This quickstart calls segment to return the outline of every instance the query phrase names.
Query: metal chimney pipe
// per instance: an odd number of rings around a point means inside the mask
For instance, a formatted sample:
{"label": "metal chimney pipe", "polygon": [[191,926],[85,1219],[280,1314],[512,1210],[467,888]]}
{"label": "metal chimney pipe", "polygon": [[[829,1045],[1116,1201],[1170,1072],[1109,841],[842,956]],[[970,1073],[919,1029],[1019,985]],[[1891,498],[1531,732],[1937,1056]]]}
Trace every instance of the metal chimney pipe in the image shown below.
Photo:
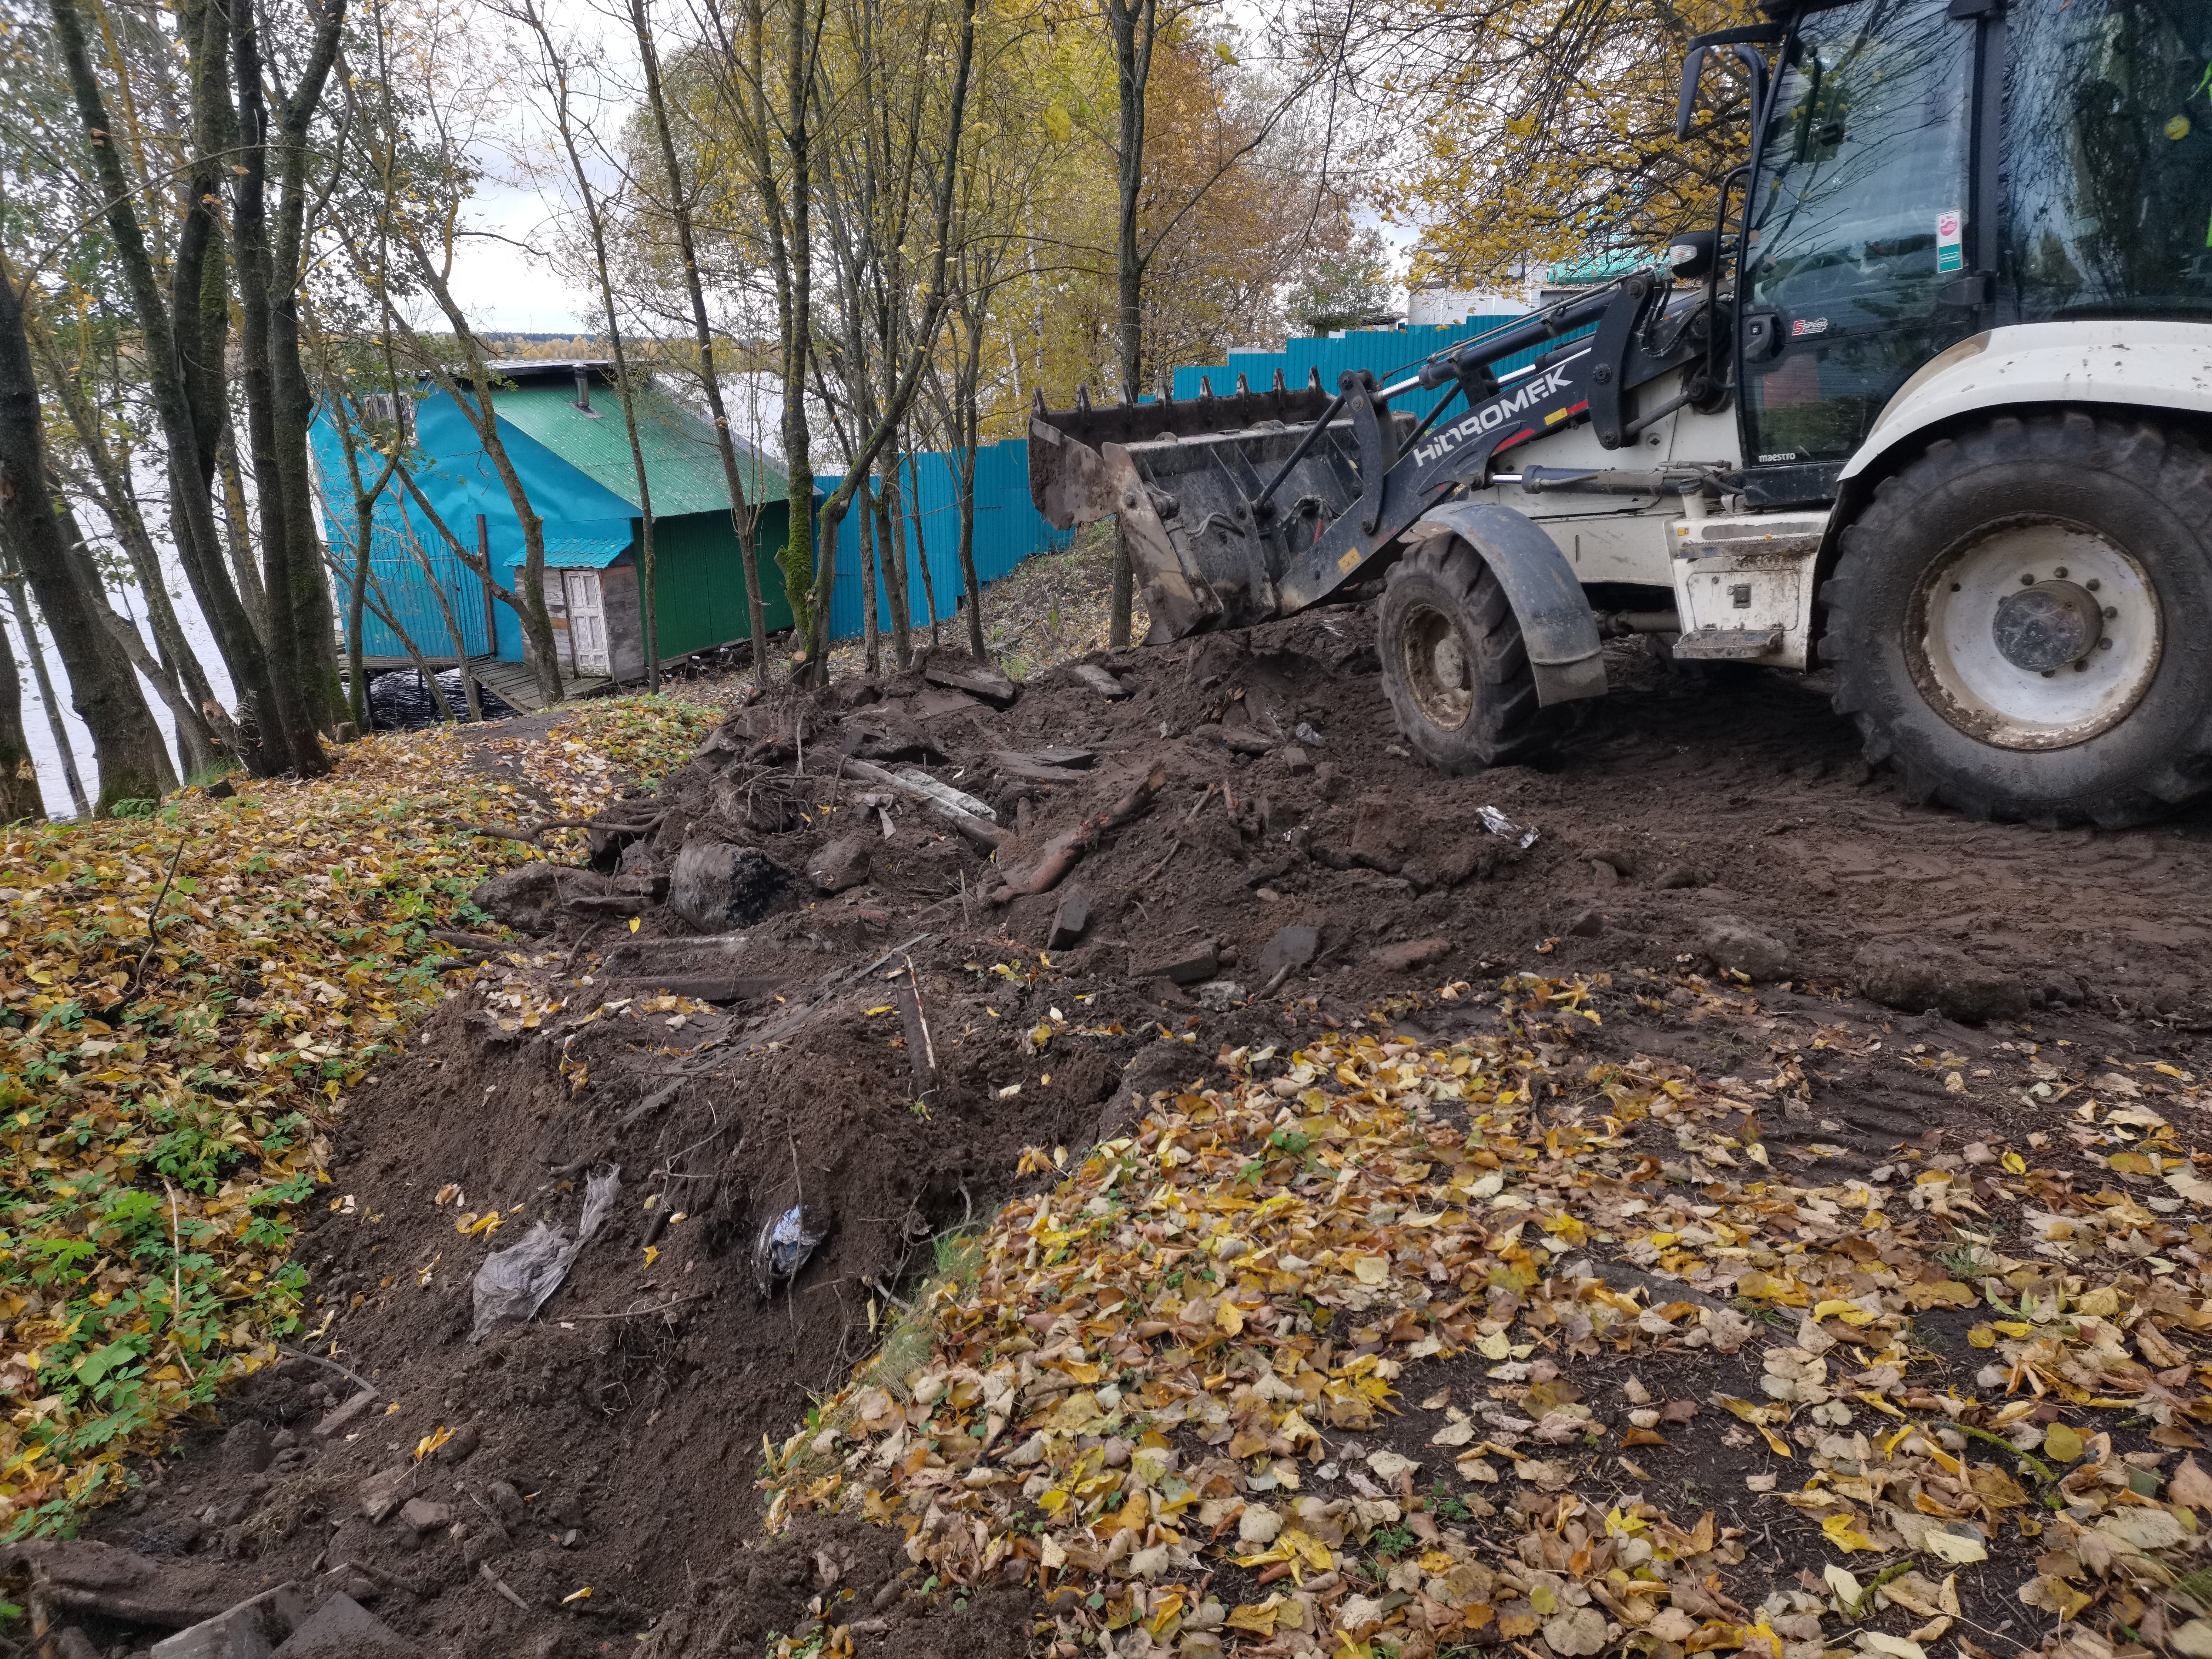
{"label": "metal chimney pipe", "polygon": [[587,413],[592,412],[589,397],[591,380],[590,370],[582,364],[574,365],[576,394],[574,406]]}

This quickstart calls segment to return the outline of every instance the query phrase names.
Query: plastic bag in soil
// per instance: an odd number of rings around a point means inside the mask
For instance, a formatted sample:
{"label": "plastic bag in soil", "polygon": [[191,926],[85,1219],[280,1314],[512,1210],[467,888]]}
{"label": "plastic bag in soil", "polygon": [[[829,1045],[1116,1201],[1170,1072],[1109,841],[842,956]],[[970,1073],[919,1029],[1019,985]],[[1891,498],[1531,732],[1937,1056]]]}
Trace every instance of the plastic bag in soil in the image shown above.
{"label": "plastic bag in soil", "polygon": [[574,1261],[611,1214],[620,1187],[618,1166],[589,1175],[577,1236],[574,1241],[541,1219],[519,1243],[486,1257],[473,1280],[475,1321],[469,1340],[473,1343],[501,1323],[523,1322],[532,1317],[560,1285]]}
{"label": "plastic bag in soil", "polygon": [[793,1281],[828,1231],[817,1218],[795,1205],[764,1225],[757,1243],[753,1263],[758,1292],[766,1298],[778,1285]]}

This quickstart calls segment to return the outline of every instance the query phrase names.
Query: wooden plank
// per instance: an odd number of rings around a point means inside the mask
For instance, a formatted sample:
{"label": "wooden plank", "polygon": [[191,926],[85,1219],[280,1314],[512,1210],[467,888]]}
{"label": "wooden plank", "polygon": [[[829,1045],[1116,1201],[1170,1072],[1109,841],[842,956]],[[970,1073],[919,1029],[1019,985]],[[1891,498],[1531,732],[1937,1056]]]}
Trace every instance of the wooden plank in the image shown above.
{"label": "wooden plank", "polygon": [[[526,664],[504,662],[487,658],[473,658],[469,665],[480,682],[519,711],[533,712],[546,707],[540,699],[535,677]],[[576,677],[564,672],[562,679],[564,699],[572,701],[607,693],[614,688],[612,679],[602,676]]]}
{"label": "wooden plank", "polygon": [[1079,783],[1085,781],[1085,774],[1065,768],[1041,763],[1031,756],[1009,750],[992,750],[992,762],[1003,773],[1027,781],[1046,784]]}
{"label": "wooden plank", "polygon": [[975,665],[963,659],[940,661],[933,657],[923,668],[923,677],[929,684],[966,693],[1001,706],[1012,703],[1019,690],[1006,674],[989,665]]}

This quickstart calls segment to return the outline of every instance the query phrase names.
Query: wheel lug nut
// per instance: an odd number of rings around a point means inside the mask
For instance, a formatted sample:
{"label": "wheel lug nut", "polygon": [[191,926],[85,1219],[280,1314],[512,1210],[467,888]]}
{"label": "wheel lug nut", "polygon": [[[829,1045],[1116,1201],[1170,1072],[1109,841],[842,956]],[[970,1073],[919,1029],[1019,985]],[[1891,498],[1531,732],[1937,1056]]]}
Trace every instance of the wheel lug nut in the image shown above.
{"label": "wheel lug nut", "polygon": [[2085,584],[2087,590],[2093,592],[2100,591],[2100,582],[2098,579],[2091,578]]}
{"label": "wheel lug nut", "polygon": [[2054,573],[2054,579],[2062,580],[2065,579],[2069,573],[2067,568],[2062,566],[2055,568]]}
{"label": "wheel lug nut", "polygon": [[2056,671],[2047,669],[2041,672],[2041,677],[2048,678],[2055,677]]}
{"label": "wheel lug nut", "polygon": [[2112,647],[2112,641],[2107,637],[2100,640],[2099,643],[2099,648],[2104,650],[2110,650]]}
{"label": "wheel lug nut", "polygon": [[2025,586],[2033,586],[2036,579],[2032,573],[2022,573],[2020,578],[2021,585]]}
{"label": "wheel lug nut", "polygon": [[2087,663],[2085,659],[2075,662],[2073,666],[2075,672],[2086,672]]}
{"label": "wheel lug nut", "polygon": [[2106,620],[2116,619],[2118,613],[2116,606],[2106,606],[2103,611],[2102,615]]}

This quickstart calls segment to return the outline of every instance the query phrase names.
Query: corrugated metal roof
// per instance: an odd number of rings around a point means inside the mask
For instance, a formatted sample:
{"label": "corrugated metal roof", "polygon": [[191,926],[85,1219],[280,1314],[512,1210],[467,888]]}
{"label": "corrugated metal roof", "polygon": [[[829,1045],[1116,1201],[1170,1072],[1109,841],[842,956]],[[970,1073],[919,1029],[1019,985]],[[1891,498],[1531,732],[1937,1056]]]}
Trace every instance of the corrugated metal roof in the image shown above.
{"label": "corrugated metal roof", "polygon": [[[545,566],[555,568],[603,568],[629,550],[633,544],[629,538],[547,537]],[[660,513],[656,499],[656,517]]]}
{"label": "corrugated metal roof", "polygon": [[[635,507],[641,505],[618,394],[605,384],[595,385],[592,415],[575,408],[573,384],[526,384],[495,394],[495,408],[504,419]],[[730,501],[713,428],[658,392],[641,389],[634,398],[655,516],[728,509]],[[780,471],[741,447],[738,459],[749,502],[757,505],[787,500],[787,483]]]}

